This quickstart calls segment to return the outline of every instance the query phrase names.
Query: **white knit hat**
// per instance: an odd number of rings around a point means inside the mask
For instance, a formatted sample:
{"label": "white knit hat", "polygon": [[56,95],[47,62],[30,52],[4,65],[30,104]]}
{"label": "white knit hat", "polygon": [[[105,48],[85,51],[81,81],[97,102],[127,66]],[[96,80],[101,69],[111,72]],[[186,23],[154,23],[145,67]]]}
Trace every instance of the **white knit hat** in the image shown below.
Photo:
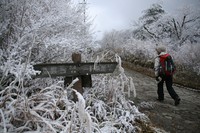
{"label": "white knit hat", "polygon": [[166,52],[166,47],[164,45],[160,45],[156,47],[156,51],[160,53],[162,52]]}

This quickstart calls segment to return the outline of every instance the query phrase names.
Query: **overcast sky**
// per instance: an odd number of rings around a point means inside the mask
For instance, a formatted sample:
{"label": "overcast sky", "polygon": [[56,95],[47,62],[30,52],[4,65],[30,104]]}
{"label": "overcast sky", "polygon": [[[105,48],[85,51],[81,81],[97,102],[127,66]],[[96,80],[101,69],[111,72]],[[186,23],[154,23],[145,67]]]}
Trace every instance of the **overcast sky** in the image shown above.
{"label": "overcast sky", "polygon": [[[101,38],[104,32],[110,31],[113,29],[119,30],[123,29],[130,28],[131,24],[131,22],[139,20],[137,19],[142,16],[142,11],[143,11],[149,8],[152,4],[157,3],[161,4],[166,12],[171,13],[175,13],[176,10],[186,5],[193,6],[195,7],[193,8],[199,8],[200,6],[200,0],[86,0],[88,4],[87,5],[88,10],[87,11],[91,17],[91,18],[95,18],[93,27],[96,32],[96,36],[98,40],[99,39]],[[84,0],[78,0],[77,1],[81,2]]]}

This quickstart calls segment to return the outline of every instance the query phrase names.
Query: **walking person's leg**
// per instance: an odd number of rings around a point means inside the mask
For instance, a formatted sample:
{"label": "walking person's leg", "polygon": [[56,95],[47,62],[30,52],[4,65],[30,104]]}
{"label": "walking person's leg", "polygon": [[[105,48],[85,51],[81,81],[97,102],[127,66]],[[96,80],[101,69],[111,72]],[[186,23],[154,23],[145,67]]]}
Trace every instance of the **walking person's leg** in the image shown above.
{"label": "walking person's leg", "polygon": [[175,105],[178,105],[180,103],[180,99],[178,95],[175,91],[173,87],[172,88],[173,81],[173,77],[171,76],[167,76],[165,81],[166,83],[166,85],[168,92],[173,99],[174,99],[175,103]]}
{"label": "walking person's leg", "polygon": [[162,79],[157,85],[157,89],[158,99],[159,101],[163,101],[164,100],[164,96],[163,87],[164,80]]}

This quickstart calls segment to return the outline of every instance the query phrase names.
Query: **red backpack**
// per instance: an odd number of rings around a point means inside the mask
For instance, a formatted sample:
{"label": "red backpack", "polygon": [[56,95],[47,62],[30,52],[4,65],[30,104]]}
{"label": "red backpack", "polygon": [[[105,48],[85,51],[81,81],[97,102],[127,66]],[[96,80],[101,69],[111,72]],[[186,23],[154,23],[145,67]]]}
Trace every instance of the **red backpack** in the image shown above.
{"label": "red backpack", "polygon": [[176,69],[175,65],[172,58],[169,54],[165,54],[165,55],[158,56],[160,57],[160,64],[159,71],[159,75],[163,75],[166,76],[164,75],[168,76],[173,75]]}

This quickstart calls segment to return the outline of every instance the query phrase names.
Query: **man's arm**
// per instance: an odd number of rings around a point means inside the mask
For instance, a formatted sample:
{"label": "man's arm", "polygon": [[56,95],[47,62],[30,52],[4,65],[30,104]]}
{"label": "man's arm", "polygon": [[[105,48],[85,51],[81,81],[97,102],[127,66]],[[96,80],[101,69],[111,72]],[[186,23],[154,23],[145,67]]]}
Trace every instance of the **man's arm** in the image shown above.
{"label": "man's arm", "polygon": [[157,58],[156,56],[154,64],[154,68],[155,76],[158,77],[159,75],[159,74],[160,60],[158,56]]}

